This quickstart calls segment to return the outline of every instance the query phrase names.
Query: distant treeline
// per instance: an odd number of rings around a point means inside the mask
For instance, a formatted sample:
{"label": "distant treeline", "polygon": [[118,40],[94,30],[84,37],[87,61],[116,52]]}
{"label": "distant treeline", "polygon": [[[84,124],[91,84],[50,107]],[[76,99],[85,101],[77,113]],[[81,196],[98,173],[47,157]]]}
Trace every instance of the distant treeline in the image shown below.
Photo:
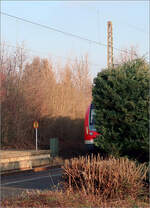
{"label": "distant treeline", "polygon": [[28,56],[24,48],[18,47],[14,50],[10,50],[4,43],[1,47],[0,69],[1,73],[1,89],[0,93],[1,105],[1,148],[31,149],[35,147],[35,131],[33,128],[33,123],[36,119],[39,123],[38,140],[40,148],[46,148],[49,144],[49,139],[53,137],[58,137],[62,146],[61,148],[72,150],[81,147],[83,142],[83,124],[85,112],[87,107],[91,101],[91,96],[92,80],[90,76],[88,62],[88,58],[86,55],[79,60],[78,58],[73,64],[68,61],[64,67],[59,62],[57,69],[53,65],[53,60],[45,59],[39,57],[35,57],[31,60]]}

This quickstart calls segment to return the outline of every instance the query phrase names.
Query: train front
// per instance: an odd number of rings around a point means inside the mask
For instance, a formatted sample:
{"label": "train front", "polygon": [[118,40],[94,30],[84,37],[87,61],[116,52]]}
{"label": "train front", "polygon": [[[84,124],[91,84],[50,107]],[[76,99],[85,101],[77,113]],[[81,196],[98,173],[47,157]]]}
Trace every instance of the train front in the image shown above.
{"label": "train front", "polygon": [[94,116],[95,112],[94,111],[94,107],[92,103],[88,108],[86,112],[84,124],[84,142],[87,148],[87,150],[91,151],[94,150],[94,139],[99,135],[96,131],[94,123]]}

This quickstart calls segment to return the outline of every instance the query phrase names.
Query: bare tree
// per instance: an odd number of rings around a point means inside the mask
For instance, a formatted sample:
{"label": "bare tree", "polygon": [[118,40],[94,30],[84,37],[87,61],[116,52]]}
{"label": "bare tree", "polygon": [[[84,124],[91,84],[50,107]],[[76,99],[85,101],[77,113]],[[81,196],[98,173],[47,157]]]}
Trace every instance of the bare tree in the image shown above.
{"label": "bare tree", "polygon": [[123,49],[122,50],[119,55],[115,60],[115,64],[118,64],[116,65],[123,63],[134,60],[135,59],[139,57],[137,47],[133,46],[131,46],[130,49],[125,49],[127,48]]}
{"label": "bare tree", "polygon": [[74,76],[74,84],[77,89],[78,87],[78,90],[82,92],[85,96],[90,96],[92,84],[92,81],[89,68],[88,59],[88,55],[85,55],[83,58],[82,56],[80,60],[76,59],[75,64],[73,64],[72,68]]}

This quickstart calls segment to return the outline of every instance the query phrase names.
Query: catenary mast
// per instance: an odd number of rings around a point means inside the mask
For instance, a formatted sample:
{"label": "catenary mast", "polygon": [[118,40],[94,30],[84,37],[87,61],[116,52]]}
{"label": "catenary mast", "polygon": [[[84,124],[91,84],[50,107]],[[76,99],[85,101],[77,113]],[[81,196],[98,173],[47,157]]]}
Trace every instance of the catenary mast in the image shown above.
{"label": "catenary mast", "polygon": [[113,67],[113,43],[112,28],[112,23],[113,22],[109,21],[107,23],[107,66],[109,67]]}

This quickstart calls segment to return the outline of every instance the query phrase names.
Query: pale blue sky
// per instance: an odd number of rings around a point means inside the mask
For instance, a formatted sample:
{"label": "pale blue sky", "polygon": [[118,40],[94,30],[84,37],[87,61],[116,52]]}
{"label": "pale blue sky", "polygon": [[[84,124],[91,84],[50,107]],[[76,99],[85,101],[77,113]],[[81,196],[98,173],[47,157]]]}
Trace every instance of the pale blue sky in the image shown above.
{"label": "pale blue sky", "polygon": [[[107,44],[107,21],[112,21],[113,27],[113,46],[119,49],[130,48],[131,45],[137,47],[140,55],[142,55],[149,51],[149,1],[125,1],[120,1],[1,1],[1,11],[19,17],[64,31],[106,44]],[[18,43],[24,42],[27,49],[31,49],[34,55],[44,56],[51,56],[56,59],[53,55],[57,56],[75,58],[88,53],[90,62],[94,64],[98,64],[98,66],[90,65],[90,69],[93,77],[99,71],[107,65],[107,47],[97,45],[71,37],[27,23],[2,15],[1,16],[1,41],[5,41],[12,45],[16,45],[16,41]],[[118,56],[118,51],[114,50],[114,58]],[[62,62],[66,59],[60,58]]]}

